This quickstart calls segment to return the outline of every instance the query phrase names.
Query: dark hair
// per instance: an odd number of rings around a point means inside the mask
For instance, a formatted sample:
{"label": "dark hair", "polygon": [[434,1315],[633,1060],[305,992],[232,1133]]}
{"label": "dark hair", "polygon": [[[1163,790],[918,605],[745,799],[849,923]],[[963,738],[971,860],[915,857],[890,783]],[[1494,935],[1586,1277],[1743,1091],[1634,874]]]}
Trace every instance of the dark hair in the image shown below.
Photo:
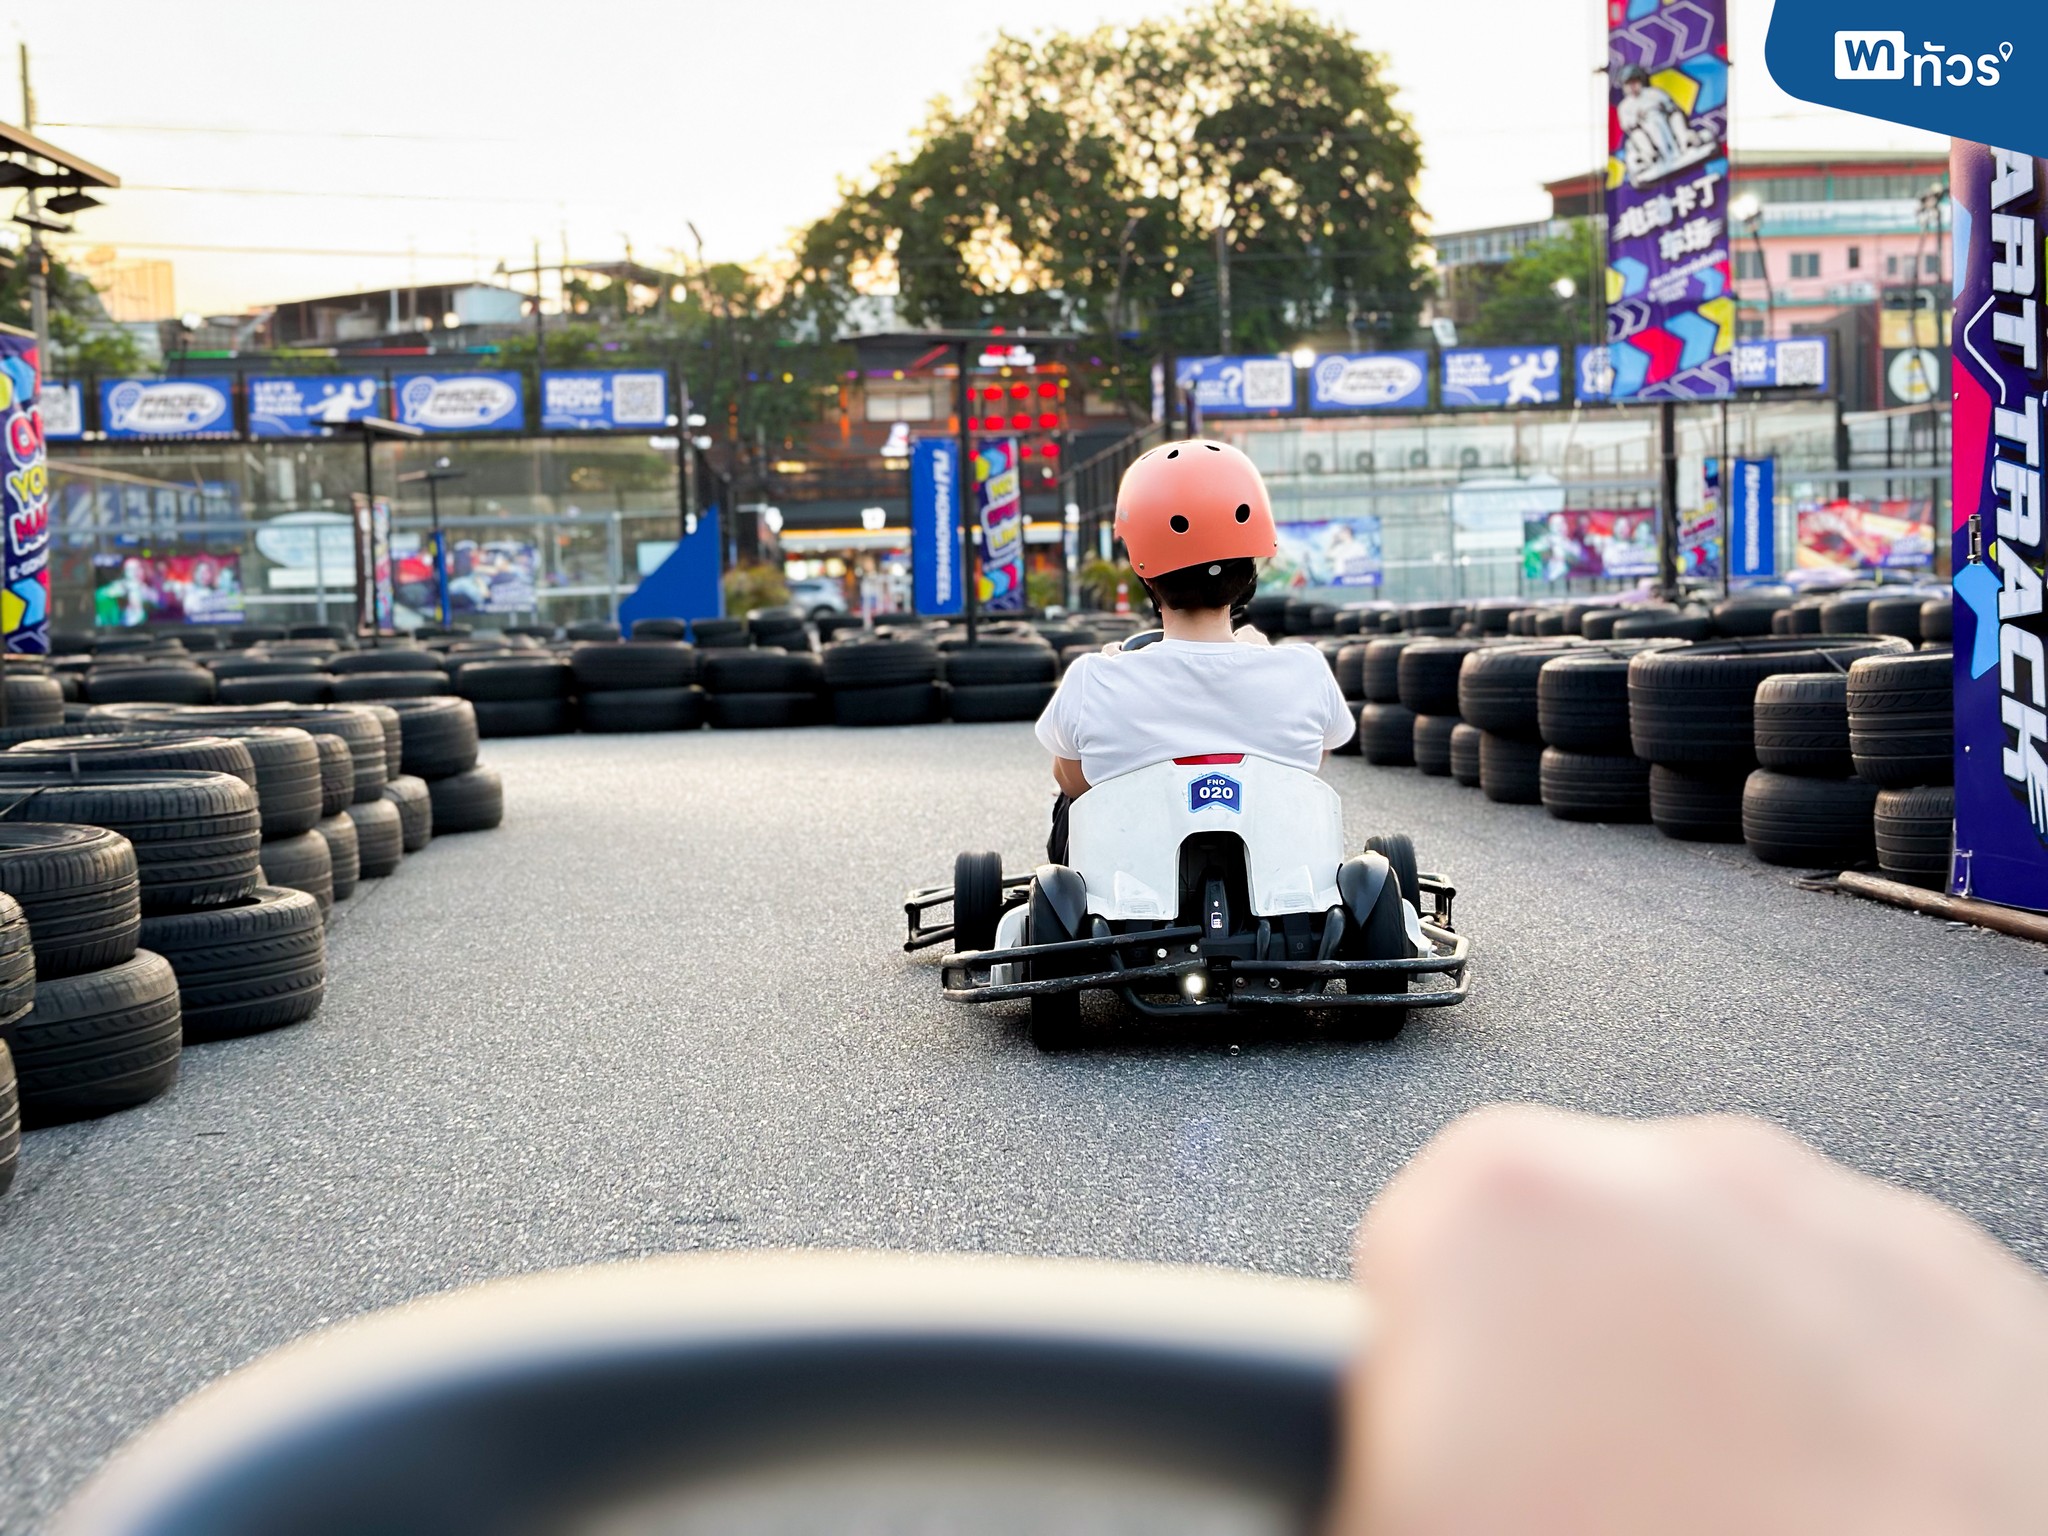
{"label": "dark hair", "polygon": [[1185,612],[1234,608],[1246,600],[1256,586],[1257,570],[1255,561],[1249,557],[1209,562],[1168,571],[1145,579],[1144,583],[1156,606]]}

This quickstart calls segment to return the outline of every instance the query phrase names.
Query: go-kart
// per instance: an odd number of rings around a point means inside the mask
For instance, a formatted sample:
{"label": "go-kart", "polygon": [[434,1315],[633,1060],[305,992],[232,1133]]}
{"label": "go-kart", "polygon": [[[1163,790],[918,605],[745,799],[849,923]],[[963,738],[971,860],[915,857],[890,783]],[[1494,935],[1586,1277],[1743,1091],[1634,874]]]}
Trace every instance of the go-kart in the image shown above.
{"label": "go-kart", "polygon": [[951,941],[955,951],[940,965],[943,995],[962,1003],[1029,999],[1032,1038],[1044,1050],[1068,1049],[1085,1041],[1081,994],[1114,992],[1142,1016],[1193,1021],[1288,1011],[1314,1013],[1333,1031],[1383,1037],[1398,1033],[1410,1008],[1451,1006],[1466,997],[1469,941],[1453,929],[1454,887],[1419,870],[1412,841],[1401,835],[1370,838],[1365,851],[1346,856],[1339,796],[1314,773],[1250,755],[1209,754],[1174,759],[1107,780],[1071,804],[1067,864],[1043,864],[1029,876],[1005,876],[997,853],[967,852],[956,858],[953,885],[913,890],[905,900],[909,952]]}

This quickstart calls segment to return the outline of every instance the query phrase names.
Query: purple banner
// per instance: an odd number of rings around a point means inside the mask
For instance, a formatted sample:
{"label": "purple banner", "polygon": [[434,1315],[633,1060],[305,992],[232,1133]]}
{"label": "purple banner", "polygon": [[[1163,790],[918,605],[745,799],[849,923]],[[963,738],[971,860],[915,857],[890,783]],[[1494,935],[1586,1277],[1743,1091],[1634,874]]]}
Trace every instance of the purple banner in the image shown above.
{"label": "purple banner", "polygon": [[2042,569],[2048,546],[2043,527],[2044,393],[2048,393],[2048,347],[2043,346],[2041,253],[2048,230],[2048,161],[1956,140],[1951,160],[1956,278],[1953,353],[1954,768],[1956,828],[1952,891],[2018,907],[2048,912],[2048,616],[2044,616]]}
{"label": "purple banner", "polygon": [[13,652],[41,655],[48,652],[49,547],[48,476],[40,403],[39,353],[32,338],[0,333],[0,431],[5,433],[4,493],[0,493],[0,515],[4,515],[4,581],[0,581],[0,643]]}
{"label": "purple banner", "polygon": [[1608,0],[1610,113],[1606,200],[1608,256],[1608,363],[1614,399],[1723,399],[1733,392],[1734,300],[1731,287],[1727,157],[1728,71],[1726,0]]}

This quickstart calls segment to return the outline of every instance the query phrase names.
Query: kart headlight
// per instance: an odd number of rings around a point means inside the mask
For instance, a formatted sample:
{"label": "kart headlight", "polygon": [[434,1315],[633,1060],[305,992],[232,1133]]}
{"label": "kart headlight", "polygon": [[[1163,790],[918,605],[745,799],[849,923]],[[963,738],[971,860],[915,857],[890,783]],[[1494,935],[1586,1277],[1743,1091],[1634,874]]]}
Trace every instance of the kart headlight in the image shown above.
{"label": "kart headlight", "polygon": [[1198,998],[1205,994],[1206,988],[1206,975],[1200,971],[1190,971],[1184,975],[1182,984],[1184,992],[1189,998]]}

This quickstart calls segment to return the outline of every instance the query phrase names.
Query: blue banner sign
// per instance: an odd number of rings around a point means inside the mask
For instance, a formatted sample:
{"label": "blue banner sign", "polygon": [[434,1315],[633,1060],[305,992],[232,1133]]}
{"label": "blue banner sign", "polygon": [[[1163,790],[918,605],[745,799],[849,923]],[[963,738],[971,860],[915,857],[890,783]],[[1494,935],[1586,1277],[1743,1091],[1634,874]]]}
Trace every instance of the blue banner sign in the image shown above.
{"label": "blue banner sign", "polygon": [[104,381],[100,390],[101,428],[109,438],[225,437],[234,435],[233,382],[227,376],[154,380],[126,379]]}
{"label": "blue banner sign", "polygon": [[84,430],[83,397],[81,387],[76,383],[54,383],[46,381],[42,386],[40,397],[44,424],[44,434],[47,440],[70,441],[82,438]]}
{"label": "blue banner sign", "polygon": [[957,443],[946,438],[920,438],[913,441],[911,452],[911,546],[915,610],[919,615],[942,616],[963,612],[964,602],[960,570],[960,471]]}
{"label": "blue banner sign", "polygon": [[542,375],[541,423],[543,430],[641,431],[666,427],[668,412],[665,374],[658,371],[547,370]]}
{"label": "blue banner sign", "polygon": [[1737,389],[1809,388],[1825,391],[1829,382],[1830,356],[1829,337],[1817,336],[1738,341],[1734,351],[1734,378]]}
{"label": "blue banner sign", "polygon": [[393,389],[397,421],[431,433],[512,432],[525,429],[524,377],[514,372],[462,372],[458,373],[400,375],[394,380]]}
{"label": "blue banner sign", "polygon": [[1731,483],[1725,488],[1728,500],[1730,571],[1732,578],[1773,577],[1777,572],[1775,541],[1775,461],[1771,459],[1737,459],[1733,461]]}
{"label": "blue banner sign", "polygon": [[48,468],[39,409],[40,369],[38,350],[33,338],[0,334],[0,436],[4,436],[5,472],[0,478],[0,517],[4,517],[4,538],[0,538],[4,567],[0,574],[0,643],[8,652],[48,654],[49,546],[50,541]]}
{"label": "blue banner sign", "polygon": [[1311,410],[1332,412],[1383,409],[1426,409],[1428,402],[1428,356],[1419,350],[1363,354],[1328,354],[1319,356],[1309,370]]}
{"label": "blue banner sign", "polygon": [[379,415],[380,380],[370,375],[324,377],[253,376],[247,380],[250,436],[258,438],[319,436],[322,427]]}
{"label": "blue banner sign", "polygon": [[1179,358],[1175,374],[1180,391],[1191,394],[1204,415],[1238,415],[1269,411],[1282,412],[1295,409],[1295,371],[1290,358],[1267,356],[1208,356]]}
{"label": "blue banner sign", "polygon": [[[1811,389],[1825,391],[1830,384],[1831,350],[1827,335],[1747,340],[1735,342],[1732,361],[1734,384],[1736,389]],[[1580,346],[1576,350],[1576,399],[1582,402],[1614,399],[1615,375],[1608,346]]]}
{"label": "blue banner sign", "polygon": [[2048,224],[2048,160],[1958,140],[1951,149],[1956,281],[1953,341],[1954,780],[1956,817],[1952,891],[2018,907],[2048,912],[2048,619],[2043,598],[2048,526],[2044,524],[2043,464],[2048,458],[2048,416],[2039,405],[2048,388],[2048,347],[2043,347],[2044,243]]}
{"label": "blue banner sign", "polygon": [[1442,354],[1442,403],[1445,407],[1542,405],[1558,403],[1562,397],[1560,371],[1562,348],[1553,345],[1528,347],[1449,349]]}

